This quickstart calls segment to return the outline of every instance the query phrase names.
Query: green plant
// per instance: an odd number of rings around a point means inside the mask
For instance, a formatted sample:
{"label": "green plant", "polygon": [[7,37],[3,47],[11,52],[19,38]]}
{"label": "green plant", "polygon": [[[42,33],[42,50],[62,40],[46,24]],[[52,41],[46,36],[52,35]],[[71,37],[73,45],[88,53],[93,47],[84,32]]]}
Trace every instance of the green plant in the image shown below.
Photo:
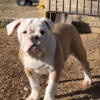
{"label": "green plant", "polygon": [[4,28],[6,25],[6,23],[0,23],[0,28]]}

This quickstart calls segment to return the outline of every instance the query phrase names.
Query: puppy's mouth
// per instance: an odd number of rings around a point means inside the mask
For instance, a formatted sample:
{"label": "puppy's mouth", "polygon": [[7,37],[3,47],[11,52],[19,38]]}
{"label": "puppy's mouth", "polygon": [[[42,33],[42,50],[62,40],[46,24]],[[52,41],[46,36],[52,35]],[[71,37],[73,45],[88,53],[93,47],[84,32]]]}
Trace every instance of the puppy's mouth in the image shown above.
{"label": "puppy's mouth", "polygon": [[40,56],[42,52],[41,46],[39,45],[34,44],[29,48],[28,52],[33,56]]}
{"label": "puppy's mouth", "polygon": [[38,45],[34,44],[30,46],[29,51],[32,50],[34,51],[38,49],[41,49],[40,45]]}

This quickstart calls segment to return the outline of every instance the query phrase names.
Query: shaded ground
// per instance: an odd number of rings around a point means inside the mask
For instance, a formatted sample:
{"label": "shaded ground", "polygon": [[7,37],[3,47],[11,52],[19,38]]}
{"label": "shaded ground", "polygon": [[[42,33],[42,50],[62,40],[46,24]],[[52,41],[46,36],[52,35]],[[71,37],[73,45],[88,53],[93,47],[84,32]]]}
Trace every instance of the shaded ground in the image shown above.
{"label": "shaded ground", "polygon": [[[93,84],[91,87],[87,88],[85,88],[81,87],[81,83],[83,79],[83,76],[81,68],[79,62],[71,56],[66,63],[65,67],[62,73],[60,81],[58,85],[57,91],[56,100],[100,100],[100,34],[92,33],[94,34],[85,34],[81,35],[82,39],[88,55],[88,60],[89,60],[93,78]],[[0,29],[0,100],[23,100],[29,95],[30,91],[30,89],[28,81],[25,74],[24,73],[23,67],[19,60],[18,59],[18,54],[19,44],[17,39],[17,35],[15,33],[11,36],[7,36],[6,33],[5,29]],[[34,17],[38,17],[38,12],[37,8],[33,7],[18,7],[15,2],[16,1],[10,0],[8,3],[8,0],[0,0],[0,18],[3,17]],[[43,75],[44,76],[40,76],[41,90],[41,97],[43,97],[43,96],[45,89],[47,76]],[[6,7],[5,5],[6,3]]]}

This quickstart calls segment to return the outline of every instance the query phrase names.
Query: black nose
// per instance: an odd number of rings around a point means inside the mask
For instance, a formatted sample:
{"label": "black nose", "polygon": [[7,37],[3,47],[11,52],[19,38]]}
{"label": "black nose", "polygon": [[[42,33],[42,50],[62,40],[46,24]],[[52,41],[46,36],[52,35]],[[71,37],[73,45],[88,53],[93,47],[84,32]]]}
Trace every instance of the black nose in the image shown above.
{"label": "black nose", "polygon": [[40,39],[39,36],[34,36],[30,38],[32,42],[36,42]]}

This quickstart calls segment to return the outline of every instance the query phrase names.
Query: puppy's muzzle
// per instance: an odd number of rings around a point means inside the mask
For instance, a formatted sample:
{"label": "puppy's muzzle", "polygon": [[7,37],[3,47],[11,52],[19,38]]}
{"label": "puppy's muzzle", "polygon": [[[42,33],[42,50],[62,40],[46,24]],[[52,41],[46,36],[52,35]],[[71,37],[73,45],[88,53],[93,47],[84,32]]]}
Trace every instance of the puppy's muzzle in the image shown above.
{"label": "puppy's muzzle", "polygon": [[36,57],[41,55],[42,51],[42,48],[40,44],[40,37],[36,36],[32,36],[30,39],[30,40],[32,43],[32,44],[28,51],[30,53],[28,54],[32,54],[30,55]]}
{"label": "puppy's muzzle", "polygon": [[33,48],[39,48],[40,46],[40,37],[38,36],[32,36],[30,39],[33,44],[30,48],[30,49]]}
{"label": "puppy's muzzle", "polygon": [[35,43],[40,40],[40,37],[38,36],[33,36],[30,38],[32,43]]}

